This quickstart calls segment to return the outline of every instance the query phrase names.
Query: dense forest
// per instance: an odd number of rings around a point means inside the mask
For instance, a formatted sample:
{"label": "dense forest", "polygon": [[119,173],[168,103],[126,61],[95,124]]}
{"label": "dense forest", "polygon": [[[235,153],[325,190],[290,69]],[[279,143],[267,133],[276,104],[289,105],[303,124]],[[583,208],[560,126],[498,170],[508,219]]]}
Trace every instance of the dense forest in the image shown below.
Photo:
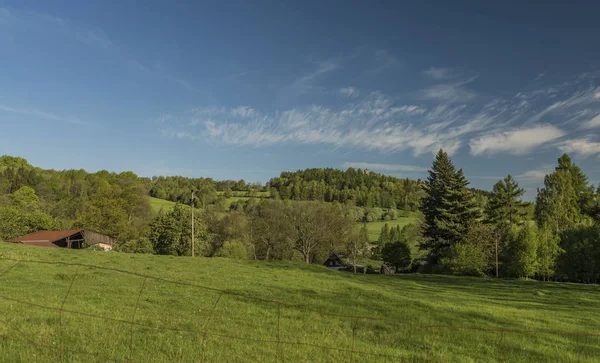
{"label": "dense forest", "polygon": [[25,159],[3,155],[0,159],[0,238],[7,239],[41,229],[63,229],[84,227],[114,236],[121,240],[136,238],[146,233],[152,217],[147,195],[147,190],[143,183],[134,173],[126,172],[117,174],[104,171],[89,173],[83,170],[67,170],[63,171],[45,170],[30,165]]}
{"label": "dense forest", "polygon": [[[341,203],[354,205],[369,208],[373,207],[399,209],[410,211],[417,211],[424,195],[424,183],[420,180],[403,179],[376,173],[365,170],[350,168],[345,171],[331,168],[321,169],[314,168],[293,172],[282,172],[280,176],[271,179],[266,186],[271,189],[271,194],[284,200],[312,200],[330,202],[336,201]],[[481,190],[471,189],[479,205],[484,208],[489,193]]]}
{"label": "dense forest", "polygon": [[[358,170],[314,169],[283,173],[263,186],[237,181],[215,181],[209,178],[161,177],[141,178],[130,172],[112,173],[105,171],[89,173],[83,170],[44,170],[33,166],[20,157],[0,156],[0,239],[7,239],[41,229],[87,228],[116,237],[119,241],[115,249],[124,252],[191,255],[191,209],[178,204],[171,210],[162,210],[157,214],[150,209],[148,196],[160,197],[200,208],[194,217],[196,255],[267,260],[297,260],[320,263],[332,252],[337,252],[352,262],[378,259],[399,272],[416,271],[464,275],[532,278],[596,283],[600,281],[600,188],[593,188],[582,170],[566,155],[561,156],[554,172],[546,176],[543,188],[539,189],[535,204],[522,202],[521,198],[524,192],[510,175],[499,181],[489,193],[471,188],[461,169],[456,168],[446,153],[440,150],[433,163],[426,180],[401,179]],[[422,216],[403,228],[384,226],[375,246],[368,241],[366,223],[379,220],[394,221],[407,213]],[[225,209],[219,201],[241,192],[244,197]],[[413,254],[417,245],[422,252],[419,259]]]}

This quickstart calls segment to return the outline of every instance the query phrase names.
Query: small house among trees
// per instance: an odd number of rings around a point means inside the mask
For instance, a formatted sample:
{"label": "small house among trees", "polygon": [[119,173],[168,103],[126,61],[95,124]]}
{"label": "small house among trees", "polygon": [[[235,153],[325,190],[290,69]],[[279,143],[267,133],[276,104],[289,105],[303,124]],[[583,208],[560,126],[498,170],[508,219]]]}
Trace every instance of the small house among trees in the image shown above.
{"label": "small house among trees", "polygon": [[79,229],[81,230],[42,231],[35,232],[26,235],[8,240],[7,242],[17,243],[36,246],[49,247],[57,247],[77,249],[93,246],[97,246],[105,250],[111,250],[116,241],[113,237],[92,231]]}
{"label": "small house among trees", "polygon": [[332,252],[324,263],[324,265],[330,269],[335,270],[342,270],[348,267],[347,266],[347,265],[336,253]]}

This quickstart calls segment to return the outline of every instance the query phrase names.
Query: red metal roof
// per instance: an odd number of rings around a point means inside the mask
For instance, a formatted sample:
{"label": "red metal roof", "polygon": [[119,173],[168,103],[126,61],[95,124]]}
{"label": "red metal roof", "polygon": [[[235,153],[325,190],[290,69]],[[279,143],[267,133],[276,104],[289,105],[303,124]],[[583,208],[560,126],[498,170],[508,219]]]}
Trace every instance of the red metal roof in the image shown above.
{"label": "red metal roof", "polygon": [[24,241],[26,242],[21,242],[21,244],[35,246],[43,247],[47,247],[60,248],[59,246],[51,242],[47,241]]}
{"label": "red metal roof", "polygon": [[41,245],[41,243],[48,242],[52,243],[60,240],[74,235],[83,231],[81,228],[77,230],[48,231],[40,231],[28,234],[24,236],[18,237],[7,241],[9,242]]}

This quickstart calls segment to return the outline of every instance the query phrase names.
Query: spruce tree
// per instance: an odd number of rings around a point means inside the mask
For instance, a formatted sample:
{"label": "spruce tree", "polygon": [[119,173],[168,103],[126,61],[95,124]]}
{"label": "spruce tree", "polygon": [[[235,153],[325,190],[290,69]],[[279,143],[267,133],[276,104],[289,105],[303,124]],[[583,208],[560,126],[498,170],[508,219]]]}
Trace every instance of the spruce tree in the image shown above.
{"label": "spruce tree", "polygon": [[378,243],[381,249],[382,248],[386,245],[386,244],[390,242],[390,231],[389,227],[387,223],[385,223],[385,224],[382,228],[378,239]]}
{"label": "spruce tree", "polygon": [[524,189],[520,188],[517,182],[516,182],[509,173],[507,177],[499,181],[495,184],[486,209],[487,221],[501,227],[511,227],[515,224],[521,223],[525,214],[522,207],[526,204],[520,200],[524,193]]}
{"label": "spruce tree", "polygon": [[422,249],[427,249],[432,257],[436,260],[444,254],[447,249],[463,239],[467,231],[468,226],[480,216],[480,212],[476,205],[472,196],[466,188],[469,183],[461,170],[456,170],[447,153],[440,149],[429,172],[429,176],[424,185],[426,195],[422,202],[421,207],[424,217],[423,235],[426,240],[421,246]]}

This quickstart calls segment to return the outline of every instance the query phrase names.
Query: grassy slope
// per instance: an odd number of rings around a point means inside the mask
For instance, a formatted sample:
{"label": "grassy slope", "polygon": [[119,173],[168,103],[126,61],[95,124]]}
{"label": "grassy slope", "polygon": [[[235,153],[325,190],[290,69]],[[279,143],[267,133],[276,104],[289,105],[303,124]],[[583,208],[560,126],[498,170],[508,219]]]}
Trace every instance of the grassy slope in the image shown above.
{"label": "grassy slope", "polygon": [[[397,358],[351,353],[353,345],[356,351],[449,362],[529,361],[533,362],[564,361],[594,362],[600,355],[600,337],[571,337],[560,335],[423,327],[434,325],[445,325],[487,329],[493,328],[600,333],[600,286],[508,280],[493,280],[427,275],[357,275],[289,262],[262,262],[80,251],[0,244],[0,336],[0,349],[3,361],[55,362],[60,360],[59,346],[64,345],[63,361],[104,361],[111,358],[136,362],[249,361],[347,361],[392,362]],[[7,262],[2,257],[90,264],[219,289],[214,291],[116,272],[84,267]],[[277,344],[278,337],[283,342],[309,343],[334,348],[340,351],[295,344]],[[344,318],[314,312],[349,316],[366,316],[384,320]],[[46,310],[9,299],[52,307],[56,310]],[[90,314],[113,319],[109,321],[71,312]],[[272,299],[286,304],[279,305],[253,298]],[[98,357],[82,355],[81,351],[96,353]],[[55,348],[49,351],[28,344]],[[64,301],[61,330],[60,308]],[[314,311],[297,309],[298,305]],[[206,336],[193,331],[208,332]],[[129,324],[134,316],[136,325]]]}
{"label": "grassy slope", "polygon": [[367,230],[369,238],[373,243],[378,240],[382,227],[387,223],[391,227],[395,227],[399,225],[401,228],[409,224],[414,224],[418,223],[418,217],[416,213],[412,213],[405,217],[399,217],[398,219],[389,221],[380,221],[367,223]]}
{"label": "grassy slope", "polygon": [[169,210],[173,209],[176,204],[175,202],[170,201],[162,199],[151,197],[149,197],[150,207],[151,205],[152,210],[155,214],[159,212],[161,208],[165,211],[169,211]]}

